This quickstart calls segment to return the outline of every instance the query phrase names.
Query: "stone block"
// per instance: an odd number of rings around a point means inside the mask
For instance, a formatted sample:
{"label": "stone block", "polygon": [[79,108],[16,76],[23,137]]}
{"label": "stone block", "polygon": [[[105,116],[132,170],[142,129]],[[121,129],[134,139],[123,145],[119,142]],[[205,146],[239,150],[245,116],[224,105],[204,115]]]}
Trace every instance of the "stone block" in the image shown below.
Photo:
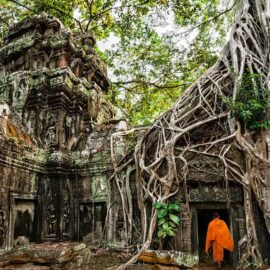
{"label": "stone block", "polygon": [[199,263],[199,259],[198,255],[195,255],[187,252],[171,251],[160,251],[150,250],[146,250],[141,253],[141,254],[138,259],[139,261],[147,263],[158,264],[183,267],[190,268],[196,267],[195,266]]}

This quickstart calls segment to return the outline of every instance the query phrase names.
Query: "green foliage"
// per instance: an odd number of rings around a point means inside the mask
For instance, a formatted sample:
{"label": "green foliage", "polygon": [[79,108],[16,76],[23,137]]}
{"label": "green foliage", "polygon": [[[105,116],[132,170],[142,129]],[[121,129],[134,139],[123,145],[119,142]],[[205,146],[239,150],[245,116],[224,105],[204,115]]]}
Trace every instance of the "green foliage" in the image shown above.
{"label": "green foliage", "polygon": [[[188,86],[216,61],[219,46],[224,43],[224,39],[232,16],[229,8],[221,4],[221,0],[208,1],[204,0],[189,1],[184,0],[65,0],[0,0],[0,41],[11,24],[32,14],[36,14],[44,11],[59,18],[63,23],[74,31],[86,33],[90,31],[94,33],[98,41],[104,43],[112,43],[108,49],[97,50],[109,67],[110,78],[113,82],[109,98],[119,109],[121,117],[126,117],[134,125],[148,125],[163,112],[171,106]],[[167,31],[162,30],[169,22],[171,26]]]}
{"label": "green foliage", "polygon": [[270,123],[270,119],[266,119],[267,109],[268,109],[267,98],[264,94],[267,92],[260,86],[260,75],[258,74],[252,73],[248,71],[243,76],[240,82],[238,95],[235,101],[236,102],[232,102],[233,116],[238,120],[243,124],[244,124],[245,128],[252,130],[261,129],[267,129]]}
{"label": "green foliage", "polygon": [[157,210],[158,222],[158,238],[163,239],[164,239],[169,236],[174,237],[180,223],[180,219],[179,215],[181,210],[181,205],[179,202],[169,203],[164,203],[158,202],[154,205]]}

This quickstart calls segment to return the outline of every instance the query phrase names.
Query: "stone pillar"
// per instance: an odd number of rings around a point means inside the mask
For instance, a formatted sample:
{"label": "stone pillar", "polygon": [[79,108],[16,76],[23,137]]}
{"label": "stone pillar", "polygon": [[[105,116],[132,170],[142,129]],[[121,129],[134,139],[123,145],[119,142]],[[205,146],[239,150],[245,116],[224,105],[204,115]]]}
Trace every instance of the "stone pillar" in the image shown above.
{"label": "stone pillar", "polygon": [[235,244],[239,251],[239,255],[241,256],[241,254],[245,251],[243,246],[241,249],[241,243],[246,235],[246,225],[245,214],[244,207],[239,205],[237,208],[237,220],[239,235],[239,243],[235,243]]}
{"label": "stone pillar", "polygon": [[191,242],[192,244],[191,237],[191,216],[186,205],[183,205],[183,208],[181,222],[181,251],[190,252],[192,251],[192,247]]}

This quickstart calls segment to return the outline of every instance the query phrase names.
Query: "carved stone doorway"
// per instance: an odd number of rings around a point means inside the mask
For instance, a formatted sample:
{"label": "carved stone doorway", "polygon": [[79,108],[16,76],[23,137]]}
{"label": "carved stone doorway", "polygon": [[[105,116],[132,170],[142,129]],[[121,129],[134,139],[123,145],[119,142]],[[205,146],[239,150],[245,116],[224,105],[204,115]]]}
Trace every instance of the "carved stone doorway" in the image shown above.
{"label": "carved stone doorway", "polygon": [[79,206],[79,240],[82,240],[88,242],[94,243],[99,241],[102,237],[104,232],[104,228],[105,224],[107,211],[106,206],[106,202],[90,202],[88,203],[80,203]]}
{"label": "carved stone doorway", "polygon": [[191,208],[192,216],[191,232],[192,252],[199,255],[200,262],[205,263],[211,263],[212,259],[212,255],[206,258],[205,249],[205,242],[207,230],[209,222],[213,219],[213,213],[218,212],[223,220],[225,221],[233,237],[235,243],[235,247],[233,253],[225,250],[224,255],[224,261],[223,265],[229,265],[235,267],[238,261],[238,249],[237,244],[239,240],[239,235],[237,223],[237,215],[235,209],[236,205],[232,205],[230,208],[226,208],[226,203],[219,203],[194,203]]}
{"label": "carved stone doorway", "polygon": [[[199,255],[200,261],[204,262],[206,258],[205,257],[205,243],[208,225],[213,219],[213,214],[214,210],[212,209],[199,209],[197,210],[198,224],[198,245]],[[230,223],[228,210],[226,209],[218,209],[218,213],[220,214],[220,218],[225,221],[228,227],[230,227]],[[225,249],[224,256],[224,264],[230,264],[230,253],[226,250]]]}
{"label": "carved stone doorway", "polygon": [[22,236],[26,238],[28,241],[33,242],[37,241],[37,221],[36,206],[36,202],[33,200],[29,200],[15,199],[15,205],[13,210],[14,232],[14,241],[16,242],[17,239]]}
{"label": "carved stone doorway", "polygon": [[8,248],[12,248],[16,244],[18,240],[23,241],[36,242],[40,240],[40,230],[39,221],[40,217],[38,214],[39,196],[35,196],[34,194],[21,194],[14,192],[10,192],[10,212],[9,216],[8,237]]}

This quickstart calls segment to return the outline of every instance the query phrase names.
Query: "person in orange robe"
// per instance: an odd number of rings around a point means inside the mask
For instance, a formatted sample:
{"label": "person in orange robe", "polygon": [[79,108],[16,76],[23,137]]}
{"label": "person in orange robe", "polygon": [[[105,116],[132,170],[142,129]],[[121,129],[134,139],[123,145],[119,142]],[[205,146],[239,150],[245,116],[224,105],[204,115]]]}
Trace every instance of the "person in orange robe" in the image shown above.
{"label": "person in orange robe", "polygon": [[213,216],[213,220],[209,223],[206,238],[205,250],[208,255],[208,253],[210,248],[212,248],[213,252],[213,257],[214,261],[218,263],[218,268],[221,268],[221,262],[223,261],[224,255],[224,249],[226,249],[232,252],[234,248],[234,242],[231,235],[229,230],[226,224],[223,220],[220,219],[220,215],[216,212]]}

